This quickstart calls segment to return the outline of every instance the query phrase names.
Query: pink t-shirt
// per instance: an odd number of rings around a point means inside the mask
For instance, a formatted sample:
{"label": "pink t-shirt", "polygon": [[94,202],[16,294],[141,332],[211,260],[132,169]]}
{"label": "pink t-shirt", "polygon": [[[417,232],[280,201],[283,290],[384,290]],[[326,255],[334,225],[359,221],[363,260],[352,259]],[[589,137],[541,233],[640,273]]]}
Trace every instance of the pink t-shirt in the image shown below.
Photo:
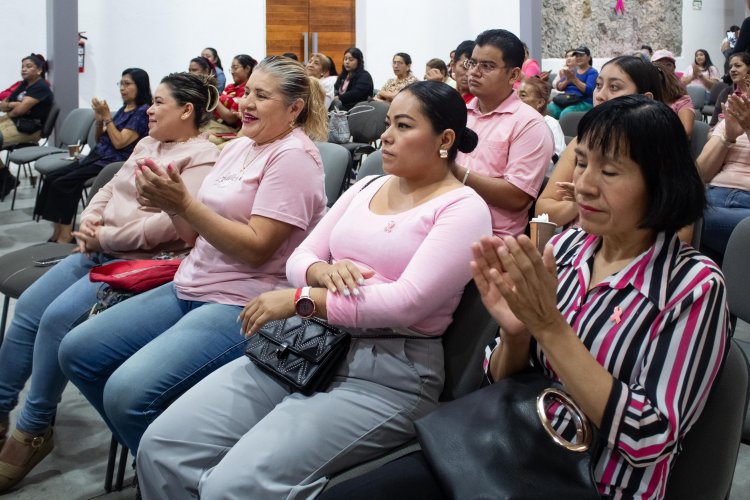
{"label": "pink t-shirt", "polygon": [[679,98],[668,106],[676,113],[678,113],[684,109],[690,109],[695,115],[695,111],[692,100],[689,95],[684,95]]}
{"label": "pink t-shirt", "polygon": [[225,304],[243,305],[249,300],[264,292],[287,285],[285,277],[285,263],[289,256],[321,218],[326,208],[323,167],[318,150],[310,139],[298,128],[284,138],[263,146],[258,146],[251,139],[243,137],[229,143],[223,150],[215,166],[205,180],[198,194],[200,201],[229,220],[247,223],[252,215],[267,217],[295,226],[292,234],[268,261],[257,268],[240,262],[222,253],[199,235],[192,251],[183,262],[175,276],[174,282],[178,297],[182,299]]}
{"label": "pink t-shirt", "polygon": [[[516,94],[513,93],[495,109],[483,115],[479,108],[479,99],[474,99],[467,104],[468,113],[467,126],[476,132],[479,137],[478,147],[470,154],[459,153],[455,162],[482,175],[504,179],[531,196],[536,198],[554,151],[553,141],[549,129],[542,116],[535,110],[521,101]],[[490,206],[494,235],[517,235],[523,231],[528,221],[528,207],[518,211]]]}
{"label": "pink t-shirt", "polygon": [[[736,138],[736,144],[729,148],[725,157],[724,163],[720,170],[708,183],[713,186],[745,190],[750,192],[750,140],[748,140],[747,134],[742,134]],[[721,120],[713,130],[712,136],[721,137],[725,134],[725,121]]]}
{"label": "pink t-shirt", "polygon": [[491,219],[485,202],[469,187],[461,187],[440,195],[416,207],[397,214],[379,215],[370,211],[369,206],[374,195],[392,176],[384,176],[367,185],[374,177],[367,177],[345,192],[309,236],[292,255],[287,263],[287,275],[293,286],[305,286],[307,269],[316,262],[327,261],[330,255],[334,261],[348,259],[361,268],[375,271],[375,276],[366,280],[359,296],[345,296],[328,292],[326,302],[328,321],[345,327],[406,329],[426,335],[441,335],[449,325],[465,286],[471,277],[469,263],[472,259],[470,245],[482,236],[491,234]]}

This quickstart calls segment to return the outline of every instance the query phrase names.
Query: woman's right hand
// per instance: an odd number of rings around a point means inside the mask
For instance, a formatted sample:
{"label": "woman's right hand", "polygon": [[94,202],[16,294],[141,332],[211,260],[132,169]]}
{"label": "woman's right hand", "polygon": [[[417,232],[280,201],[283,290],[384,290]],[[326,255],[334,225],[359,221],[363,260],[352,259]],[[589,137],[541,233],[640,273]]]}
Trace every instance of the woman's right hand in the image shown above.
{"label": "woman's right hand", "polygon": [[527,328],[516,316],[511,310],[506,300],[499,291],[498,284],[506,273],[499,259],[497,251],[504,243],[497,237],[483,237],[479,242],[472,245],[473,260],[470,265],[474,281],[477,287],[485,307],[501,328],[503,335],[512,336],[520,336],[528,334]]}
{"label": "woman's right hand", "polygon": [[727,138],[732,141],[744,133],[750,131],[750,99],[744,95],[730,95],[727,100],[727,104],[725,108],[725,130]]}
{"label": "woman's right hand", "polygon": [[321,262],[315,263],[308,269],[307,276],[307,281],[308,285],[313,286],[324,287],[332,293],[341,293],[345,296],[349,296],[350,294],[359,295],[358,287],[364,285],[364,280],[375,276],[375,271],[360,268],[351,261],[345,259],[332,264]]}

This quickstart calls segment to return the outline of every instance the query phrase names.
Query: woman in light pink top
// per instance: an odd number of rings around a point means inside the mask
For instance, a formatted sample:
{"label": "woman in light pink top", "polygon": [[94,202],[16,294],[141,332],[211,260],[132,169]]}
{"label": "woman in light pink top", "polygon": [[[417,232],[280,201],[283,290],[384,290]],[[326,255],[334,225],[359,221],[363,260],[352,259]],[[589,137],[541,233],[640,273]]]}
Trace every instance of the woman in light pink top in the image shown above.
{"label": "woman in light pink top", "polygon": [[103,416],[119,441],[135,452],[145,428],[179,395],[217,368],[243,354],[245,340],[236,321],[243,305],[263,292],[286,286],[285,261],[325,212],[323,168],[318,151],[310,137],[320,139],[326,136],[326,113],[323,106],[324,94],[316,79],[310,79],[301,64],[286,58],[268,58],[258,65],[248,81],[240,107],[244,136],[228,144],[195,197],[185,190],[179,175],[172,167],[146,163],[138,173],[136,183],[143,208],[156,206],[170,214],[178,234],[195,245],[178,270],[173,282],[150,291],[115,306],[75,329],[67,342],[61,346],[60,361],[63,371]]}
{"label": "woman in light pink top", "polygon": [[469,277],[470,243],[479,236],[491,234],[491,219],[486,202],[452,175],[450,168],[458,151],[470,152],[477,144],[477,135],[465,127],[467,111],[460,94],[442,82],[426,81],[407,86],[394,98],[387,115],[388,127],[382,136],[383,168],[390,175],[366,178],[346,192],[287,262],[287,276],[293,285],[306,288],[270,291],[249,302],[241,315],[243,329],[252,336],[264,322],[295,315],[295,296],[302,293],[314,302],[314,314],[348,330],[354,338],[328,389],[309,396],[295,393],[244,358],[222,367],[179,399],[148,429],[136,460],[143,499],[180,498],[190,494],[203,498],[313,498],[321,491],[330,475],[380,454],[414,437],[413,421],[434,408],[443,385],[443,352],[440,337],[448,326]]}

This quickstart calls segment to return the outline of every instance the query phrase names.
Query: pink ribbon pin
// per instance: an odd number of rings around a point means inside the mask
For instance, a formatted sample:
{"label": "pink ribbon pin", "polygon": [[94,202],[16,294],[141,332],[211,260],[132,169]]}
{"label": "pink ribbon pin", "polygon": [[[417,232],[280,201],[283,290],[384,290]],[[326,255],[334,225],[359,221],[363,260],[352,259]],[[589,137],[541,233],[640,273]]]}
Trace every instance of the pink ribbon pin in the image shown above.
{"label": "pink ribbon pin", "polygon": [[616,6],[615,9],[615,13],[618,13],[625,14],[625,12],[623,0],[617,0]]}
{"label": "pink ribbon pin", "polygon": [[618,324],[622,321],[621,316],[624,310],[620,307],[616,307],[615,306],[613,315],[609,318],[616,324]]}

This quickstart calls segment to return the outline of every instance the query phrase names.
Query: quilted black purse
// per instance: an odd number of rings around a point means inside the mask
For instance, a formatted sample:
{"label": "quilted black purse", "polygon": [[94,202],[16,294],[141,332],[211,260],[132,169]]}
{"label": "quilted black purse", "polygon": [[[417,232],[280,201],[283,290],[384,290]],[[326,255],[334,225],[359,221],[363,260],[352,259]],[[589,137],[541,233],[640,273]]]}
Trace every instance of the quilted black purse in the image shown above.
{"label": "quilted black purse", "polygon": [[285,319],[271,321],[262,326],[260,330],[248,340],[245,353],[256,365],[270,375],[288,385],[294,390],[309,395],[315,392],[325,390],[338,365],[349,350],[350,337],[348,333],[330,325],[324,321],[316,318],[305,319],[295,315]]}

